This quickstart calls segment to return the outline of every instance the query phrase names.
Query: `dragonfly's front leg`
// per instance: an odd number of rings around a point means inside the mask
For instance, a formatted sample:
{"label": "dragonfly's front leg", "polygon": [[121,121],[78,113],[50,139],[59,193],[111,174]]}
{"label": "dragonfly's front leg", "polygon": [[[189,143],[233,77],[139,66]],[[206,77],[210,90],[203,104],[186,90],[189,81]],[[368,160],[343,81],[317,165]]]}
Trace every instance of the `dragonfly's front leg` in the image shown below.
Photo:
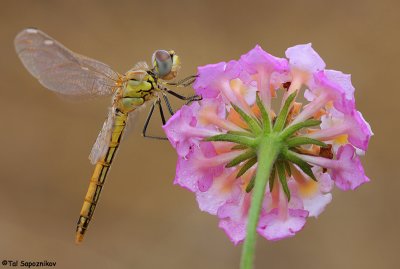
{"label": "dragonfly's front leg", "polygon": [[152,105],[150,109],[149,113],[145,121],[145,123],[142,132],[143,137],[148,138],[162,140],[167,140],[167,138],[166,137],[154,136],[147,135],[147,129],[150,122],[151,117],[152,118],[154,110],[156,105],[159,107],[159,110],[161,118],[163,124],[164,126],[166,122],[164,113],[161,105],[161,101],[159,97]]}
{"label": "dragonfly's front leg", "polygon": [[[187,101],[186,104],[188,104],[194,101],[198,101],[202,99],[202,97],[197,95],[195,95],[187,97],[177,93],[170,89],[164,86],[163,85],[162,90],[166,93],[168,93],[181,100]],[[179,87],[185,87],[189,86],[194,83],[194,82],[198,76],[199,75],[193,75],[185,78],[177,82],[165,82],[164,85]],[[165,95],[164,99],[171,114],[173,114],[172,109],[170,109],[169,101],[167,97]]]}
{"label": "dragonfly's front leg", "polygon": [[167,82],[166,84],[171,86],[180,87],[185,87],[189,86],[194,83],[194,82],[198,76],[199,75],[193,75],[185,78],[176,82]]}
{"label": "dragonfly's front leg", "polygon": [[[188,104],[195,101],[199,101],[202,100],[202,97],[198,95],[189,96],[187,97],[177,93],[172,90],[168,89],[169,88],[164,88],[164,91],[169,94],[170,94],[175,97],[181,100],[187,101],[186,104]],[[168,98],[163,98],[166,99],[167,107],[169,102],[168,100],[167,102]]]}
{"label": "dragonfly's front leg", "polygon": [[[190,85],[194,82],[198,75],[193,75],[179,81],[175,83],[167,83],[159,85],[162,92],[162,96],[167,107],[168,111],[171,116],[174,115],[174,112],[171,105],[166,93],[170,94],[177,98],[188,102],[185,103],[188,104],[194,101],[198,101],[202,99],[202,97],[197,95],[187,97],[179,94],[171,90],[163,85],[169,85],[179,87],[186,87]],[[162,106],[160,97],[158,97],[156,101],[152,104],[149,113],[147,117],[142,131],[142,135],[147,138],[157,139],[162,140],[167,140],[167,137],[153,136],[147,135],[147,129],[154,112],[155,106],[158,106],[161,118],[163,125],[165,125],[166,121]]]}

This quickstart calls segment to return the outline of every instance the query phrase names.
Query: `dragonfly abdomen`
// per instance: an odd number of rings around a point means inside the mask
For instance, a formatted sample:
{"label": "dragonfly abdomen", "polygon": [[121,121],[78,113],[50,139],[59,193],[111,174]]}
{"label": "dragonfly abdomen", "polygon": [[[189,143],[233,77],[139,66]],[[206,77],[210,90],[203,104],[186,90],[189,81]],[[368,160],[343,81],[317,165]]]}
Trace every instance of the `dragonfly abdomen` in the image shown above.
{"label": "dragonfly abdomen", "polygon": [[91,177],[87,193],[85,197],[78,221],[77,225],[76,234],[76,243],[80,243],[83,239],[85,233],[88,227],[93,215],[109,170],[115,155],[120,143],[123,132],[125,127],[128,114],[120,111],[116,111],[111,138],[110,139],[108,149],[106,153],[96,164],[92,177]]}

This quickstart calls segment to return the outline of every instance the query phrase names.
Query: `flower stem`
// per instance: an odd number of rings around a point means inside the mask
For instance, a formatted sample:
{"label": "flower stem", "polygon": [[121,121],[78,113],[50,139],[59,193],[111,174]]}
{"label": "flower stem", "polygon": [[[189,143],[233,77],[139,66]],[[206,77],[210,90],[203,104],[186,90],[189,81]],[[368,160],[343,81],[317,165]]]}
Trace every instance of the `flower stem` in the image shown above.
{"label": "flower stem", "polygon": [[280,151],[281,147],[280,143],[274,136],[268,135],[260,139],[257,152],[258,164],[255,181],[249,213],[246,238],[243,246],[240,269],[252,269],[254,261],[255,249],[257,226],[261,209],[262,203],[264,199],[267,182],[270,176],[273,165]]}

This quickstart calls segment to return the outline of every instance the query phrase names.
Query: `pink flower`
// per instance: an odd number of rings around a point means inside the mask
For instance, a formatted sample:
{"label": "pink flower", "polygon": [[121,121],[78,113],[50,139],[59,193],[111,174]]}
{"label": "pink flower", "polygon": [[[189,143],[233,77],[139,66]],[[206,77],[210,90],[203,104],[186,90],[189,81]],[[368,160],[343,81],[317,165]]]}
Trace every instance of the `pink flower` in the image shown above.
{"label": "pink flower", "polygon": [[292,75],[291,88],[289,91],[289,94],[295,90],[299,90],[302,84],[306,84],[308,85],[314,73],[316,73],[319,71],[324,70],[325,66],[325,63],[315,50],[312,48],[311,43],[306,44],[298,45],[288,48],[285,53],[287,58],[289,59],[290,71]]}
{"label": "pink flower", "polygon": [[284,192],[280,183],[279,182],[279,187],[274,188],[272,193],[267,194],[264,202],[263,209],[264,213],[261,214],[257,230],[259,234],[269,240],[275,241],[293,236],[304,227],[306,223],[306,219],[309,213],[304,207],[303,201],[298,192],[297,185],[293,180],[289,180],[288,183],[291,195],[290,203],[286,198]]}
{"label": "pink flower", "polygon": [[194,82],[194,87],[196,90],[196,94],[200,95],[204,98],[214,98],[218,96],[226,85],[223,85],[233,79],[238,78],[241,73],[242,68],[237,61],[231,61],[227,63],[221,62],[216,64],[212,64],[204,66],[198,68],[198,79]]}
{"label": "pink flower", "polygon": [[[242,55],[239,61],[245,71],[249,73],[257,83],[258,88],[260,92],[261,98],[266,104],[269,108],[272,96],[276,94],[271,92],[271,83],[273,79],[277,80],[282,83],[283,83],[289,70],[288,61],[282,58],[278,58],[266,52],[258,45],[246,54]],[[276,85],[274,85],[272,90],[275,90]]]}
{"label": "pink flower", "polygon": [[215,177],[211,186],[207,191],[196,191],[196,198],[198,203],[201,210],[209,213],[213,215],[216,215],[221,207],[229,201],[239,196],[242,192],[241,188],[242,180],[236,178],[237,169],[230,168],[232,169],[226,169],[219,175]]}
{"label": "pink flower", "polygon": [[258,232],[267,239],[274,241],[282,239],[293,236],[304,227],[308,215],[308,211],[300,209],[289,209],[286,215],[282,216],[279,213],[279,209],[275,208],[261,219],[259,225]]}
{"label": "pink flower", "polygon": [[323,212],[326,206],[331,202],[332,198],[331,190],[333,186],[333,182],[329,174],[323,172],[321,168],[315,167],[312,169],[315,175],[318,179],[318,183],[293,166],[291,170],[292,172],[292,176],[295,181],[295,186],[304,205],[304,209],[309,212],[309,217],[316,217]]}
{"label": "pink flower", "polygon": [[318,157],[302,155],[300,158],[310,163],[329,169],[332,177],[338,187],[343,190],[353,190],[365,183],[370,181],[368,177],[365,175],[364,170],[361,163],[359,157],[355,153],[355,148],[348,144],[347,145],[340,147],[338,151],[336,156],[337,160],[334,160]]}
{"label": "pink flower", "polygon": [[353,190],[360,186],[360,185],[370,181],[368,177],[365,175],[364,170],[359,158],[355,153],[355,149],[349,145],[345,145],[339,149],[337,155],[338,163],[332,169],[332,176],[335,181],[336,185],[343,190]]}
{"label": "pink flower", "polygon": [[292,123],[293,124],[306,120],[311,117],[322,109],[331,110],[333,105],[335,109],[345,114],[350,114],[355,110],[354,89],[350,80],[350,76],[334,70],[327,70],[323,71],[319,71],[315,73],[309,83],[310,89],[305,92],[305,98],[310,101],[311,101]]}
{"label": "pink flower", "polygon": [[288,61],[285,59],[276,57],[266,52],[257,44],[252,50],[245,54],[240,57],[240,62],[245,70],[249,73],[252,74],[264,72],[267,73],[277,72],[282,73],[287,72],[289,68],[288,65]]}
{"label": "pink flower", "polygon": [[320,96],[325,94],[329,100],[326,100],[325,103],[332,101],[335,108],[343,113],[347,114],[354,110],[355,106],[354,95],[354,89],[351,83],[350,79],[350,75],[346,75],[341,72],[333,70],[327,70],[323,71],[320,71],[314,74],[315,85],[310,91],[317,92]]}
{"label": "pink flower", "polygon": [[241,192],[241,193],[232,199],[228,201],[218,209],[218,217],[221,219],[219,223],[219,227],[223,229],[228,236],[235,245],[242,242],[246,238],[246,233],[247,217],[250,204],[250,200],[251,196],[249,194]]}
{"label": "pink flower", "polygon": [[369,124],[365,121],[362,115],[359,111],[353,110],[350,114],[344,115],[340,113],[336,113],[322,117],[322,121],[321,130],[307,135],[309,137],[314,139],[318,139],[322,141],[326,141],[338,139],[345,144],[347,139],[354,146],[358,148],[363,150],[367,150],[370,138],[373,134]]}
{"label": "pink flower", "polygon": [[174,183],[193,191],[199,190],[203,192],[208,190],[211,186],[214,178],[223,172],[223,167],[228,161],[237,156],[241,152],[230,152],[223,154],[217,155],[215,149],[211,143],[201,143],[199,147],[193,146],[189,154],[185,157],[178,160],[176,177]]}
{"label": "pink flower", "polygon": [[298,45],[289,48],[285,51],[286,56],[289,60],[289,65],[290,63],[291,70],[301,70],[310,74],[312,74],[321,70],[324,70],[326,65],[322,58],[318,54],[312,47],[311,43],[306,44]]}
{"label": "pink flower", "polygon": [[[293,236],[303,228],[308,217],[318,217],[332,200],[331,192],[334,184],[343,190],[353,190],[369,180],[365,173],[355,149],[366,150],[372,134],[370,126],[356,109],[353,88],[349,75],[333,70],[325,70],[325,63],[309,44],[293,46],[286,51],[287,60],[270,55],[257,46],[237,61],[223,62],[198,68],[198,78],[194,85],[195,92],[203,97],[201,101],[185,106],[173,116],[163,128],[178,155],[175,183],[195,193],[200,209],[219,218],[219,225],[235,245],[247,239],[247,234],[252,228],[265,238],[274,241]],[[304,104],[294,102],[298,92],[305,84],[309,89],[304,93],[308,101]],[[273,111],[273,102],[279,101],[276,91],[284,91],[279,111]]]}

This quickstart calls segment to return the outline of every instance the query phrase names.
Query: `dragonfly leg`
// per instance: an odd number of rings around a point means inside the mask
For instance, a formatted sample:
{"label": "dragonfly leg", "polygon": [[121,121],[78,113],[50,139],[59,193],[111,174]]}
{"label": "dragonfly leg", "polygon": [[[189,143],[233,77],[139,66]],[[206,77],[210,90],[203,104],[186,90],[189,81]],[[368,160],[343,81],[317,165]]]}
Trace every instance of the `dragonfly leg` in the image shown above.
{"label": "dragonfly leg", "polygon": [[[166,105],[169,113],[170,113],[171,116],[174,115],[174,111],[173,111],[172,107],[168,98],[164,93],[163,95],[162,95]],[[160,109],[162,109],[161,106]]]}
{"label": "dragonfly leg", "polygon": [[195,95],[187,97],[179,94],[167,88],[163,89],[168,93],[177,98],[181,100],[187,101],[186,104],[188,104],[194,101],[198,101],[202,100],[202,97],[198,95]]}
{"label": "dragonfly leg", "polygon": [[[163,110],[160,99],[158,99],[159,101],[157,102],[158,104],[160,115],[162,122],[162,123],[164,126],[166,122]],[[170,114],[173,115],[173,114],[174,113]],[[164,99],[165,101],[165,98]],[[168,103],[169,105],[169,102]]]}
{"label": "dragonfly leg", "polygon": [[148,138],[162,140],[167,140],[167,138],[165,137],[155,136],[147,135],[147,129],[150,122],[151,117],[152,118],[155,107],[157,104],[159,107],[161,119],[163,124],[165,124],[165,117],[162,108],[161,104],[160,99],[157,99],[157,101],[153,103],[151,107],[148,115],[145,121],[145,123],[142,132],[143,137]]}
{"label": "dragonfly leg", "polygon": [[168,85],[178,87],[186,87],[194,83],[194,82],[198,76],[199,75],[193,75],[185,78],[176,82],[166,83]]}

